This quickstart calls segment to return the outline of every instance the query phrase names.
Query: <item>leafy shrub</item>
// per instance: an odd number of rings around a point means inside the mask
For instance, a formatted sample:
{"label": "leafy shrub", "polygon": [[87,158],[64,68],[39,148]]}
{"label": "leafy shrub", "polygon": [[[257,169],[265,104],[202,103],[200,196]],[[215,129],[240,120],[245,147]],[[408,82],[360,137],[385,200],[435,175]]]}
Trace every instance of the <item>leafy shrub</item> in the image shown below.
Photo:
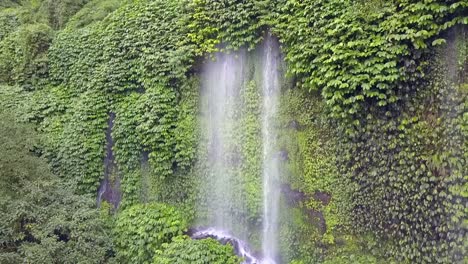
{"label": "leafy shrub", "polygon": [[46,24],[34,24],[32,25],[23,25],[19,27],[13,32],[7,35],[0,43],[0,81],[4,82],[21,84],[27,88],[33,88],[30,86],[40,81],[40,79],[46,78],[48,73],[47,58],[47,51],[52,40],[52,30]]}
{"label": "leafy shrub", "polygon": [[0,11],[0,41],[5,38],[8,34],[12,32],[20,25],[20,21],[17,14],[17,10],[12,8],[7,8],[5,9]]}
{"label": "leafy shrub", "polygon": [[320,90],[335,117],[350,118],[361,110],[363,102],[370,102],[382,106],[397,102],[401,83],[411,81],[423,73],[418,60],[428,46],[441,44],[445,41],[436,37],[440,32],[457,23],[468,23],[463,14],[467,5],[461,1],[355,1],[328,0],[318,1],[314,0],[302,1],[289,0],[278,6],[278,12],[271,15],[277,20],[272,29],[278,34],[283,45],[289,67],[290,73],[296,75],[301,85],[308,89]]}
{"label": "leafy shrub", "polygon": [[234,255],[232,246],[228,245],[223,245],[213,239],[192,240],[192,239],[185,237],[175,237],[171,243],[165,244],[163,245],[162,249],[156,251],[155,259],[154,257],[153,262],[155,264],[228,264],[237,264],[241,263],[241,259]]}
{"label": "leafy shrub", "polygon": [[74,15],[66,25],[67,28],[72,28],[76,29],[78,28],[82,28],[91,24],[102,21],[105,17],[114,11],[122,4],[123,0],[108,0],[104,1],[100,0],[94,0],[90,1]]}
{"label": "leafy shrub", "polygon": [[128,208],[119,213],[114,226],[115,241],[114,241],[117,252],[117,256],[120,261],[127,263],[151,263],[156,250],[161,249],[163,244],[170,242],[173,237],[181,235],[186,229],[186,224],[178,211],[174,208],[164,204],[153,203],[149,204],[138,204]]}
{"label": "leafy shrub", "polygon": [[25,1],[24,5],[29,9],[29,16],[34,17],[40,21],[47,24],[55,30],[63,28],[70,18],[84,6],[89,0],[42,0],[40,1]]}
{"label": "leafy shrub", "polygon": [[190,10],[194,10],[190,14],[191,18],[188,25],[190,31],[188,35],[193,42],[197,44],[199,54],[206,52],[213,52],[217,50],[217,44],[223,43],[223,49],[230,50],[236,50],[243,46],[252,49],[261,41],[262,37],[260,18],[262,10],[264,13],[268,8],[262,9],[257,1],[235,0],[212,1],[208,0],[195,0],[190,3]]}

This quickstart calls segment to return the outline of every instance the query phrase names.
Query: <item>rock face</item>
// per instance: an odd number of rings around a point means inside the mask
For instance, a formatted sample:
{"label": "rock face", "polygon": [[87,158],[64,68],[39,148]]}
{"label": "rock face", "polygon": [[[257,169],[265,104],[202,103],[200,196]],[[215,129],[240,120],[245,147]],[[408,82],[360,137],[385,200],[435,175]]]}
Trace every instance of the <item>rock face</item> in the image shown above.
{"label": "rock face", "polygon": [[101,182],[100,186],[98,191],[97,203],[99,207],[103,200],[108,202],[113,205],[115,210],[118,206],[121,199],[120,184],[120,179],[118,174],[112,149],[114,144],[112,137],[112,132],[115,115],[113,112],[109,113],[108,126],[106,133],[106,156],[104,160],[105,169],[104,174],[104,178]]}
{"label": "rock face", "polygon": [[264,264],[275,263],[273,262],[269,262],[258,257],[252,252],[247,243],[233,236],[227,232],[222,230],[218,230],[214,228],[196,228],[189,230],[188,235],[193,239],[205,239],[210,238],[214,239],[218,241],[223,245],[230,244],[234,249],[235,254],[245,259],[242,264]]}
{"label": "rock face", "polygon": [[286,184],[282,184],[281,188],[281,192],[283,193],[289,206],[299,206],[301,202],[305,201],[309,199],[306,194],[302,192],[297,190],[293,190],[290,185]]}
{"label": "rock face", "polygon": [[325,233],[327,228],[325,219],[321,211],[305,208],[302,205],[302,203],[313,199],[313,200],[320,201],[324,206],[328,205],[331,199],[331,195],[327,193],[318,191],[314,193],[311,197],[303,192],[296,190],[292,189],[290,185],[284,184],[281,186],[281,190],[289,206],[301,207],[308,216],[311,224],[317,227],[321,234]]}
{"label": "rock face", "polygon": [[299,131],[300,130],[300,126],[298,122],[296,120],[292,120],[292,122],[291,120],[288,126],[288,128],[292,129],[296,131]]}
{"label": "rock face", "polygon": [[324,206],[328,205],[331,199],[331,195],[325,192],[322,192],[318,191],[313,194],[313,199],[320,201],[321,201]]}
{"label": "rock face", "polygon": [[278,153],[279,160],[283,161],[284,162],[289,160],[289,154],[287,150],[282,149],[282,151],[281,149]]}

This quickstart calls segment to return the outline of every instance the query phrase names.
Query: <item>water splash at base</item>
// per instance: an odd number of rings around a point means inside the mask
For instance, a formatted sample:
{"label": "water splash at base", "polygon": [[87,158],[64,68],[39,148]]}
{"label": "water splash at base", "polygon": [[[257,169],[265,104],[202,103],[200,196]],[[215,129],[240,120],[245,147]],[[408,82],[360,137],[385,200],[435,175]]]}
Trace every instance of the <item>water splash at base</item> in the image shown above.
{"label": "water splash at base", "polygon": [[274,264],[275,261],[268,259],[263,259],[255,254],[250,248],[246,242],[239,239],[233,236],[227,231],[210,227],[208,228],[203,228],[193,229],[190,233],[190,237],[193,239],[204,239],[211,238],[216,240],[225,245],[230,244],[234,249],[235,254],[244,259],[243,264]]}

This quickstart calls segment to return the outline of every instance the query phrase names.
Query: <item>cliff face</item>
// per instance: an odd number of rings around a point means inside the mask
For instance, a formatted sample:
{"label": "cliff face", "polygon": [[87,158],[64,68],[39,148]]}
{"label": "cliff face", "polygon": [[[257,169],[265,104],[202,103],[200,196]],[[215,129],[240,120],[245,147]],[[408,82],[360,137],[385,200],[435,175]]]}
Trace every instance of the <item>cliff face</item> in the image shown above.
{"label": "cliff face", "polygon": [[[53,171],[63,181],[77,187],[77,194],[97,196],[98,204],[104,201],[113,204],[115,214],[141,203],[158,202],[173,205],[190,225],[207,225],[210,204],[218,204],[248,242],[254,251],[261,251],[261,228],[265,223],[265,197],[278,197],[279,263],[462,263],[466,260],[467,154],[468,29],[466,17],[467,5],[462,1],[343,1],[339,0],[217,1],[200,0],[148,1],[97,0],[93,1],[39,1],[8,1],[0,5],[0,108],[14,112],[17,119],[35,125],[41,139],[33,151],[47,159]],[[275,133],[269,140],[278,172],[276,194],[265,193],[262,184],[262,110],[262,89],[268,81],[261,75],[263,42],[268,31],[280,42],[280,62],[268,76],[277,75],[280,89],[273,119]],[[226,103],[223,115],[237,125],[223,127],[230,136],[223,155],[203,132],[217,117],[202,107],[216,95],[221,98],[221,90],[212,89],[212,94],[204,94],[205,65],[216,65],[210,80],[213,87],[222,87],[220,80],[239,87]],[[221,63],[210,63],[218,52],[233,60],[246,58],[242,68],[242,79],[236,79],[236,73],[222,77]],[[220,160],[230,167],[218,177],[208,168]],[[217,187],[207,184],[213,176]],[[184,245],[184,237],[174,247]],[[235,190],[228,195],[223,189]]]}

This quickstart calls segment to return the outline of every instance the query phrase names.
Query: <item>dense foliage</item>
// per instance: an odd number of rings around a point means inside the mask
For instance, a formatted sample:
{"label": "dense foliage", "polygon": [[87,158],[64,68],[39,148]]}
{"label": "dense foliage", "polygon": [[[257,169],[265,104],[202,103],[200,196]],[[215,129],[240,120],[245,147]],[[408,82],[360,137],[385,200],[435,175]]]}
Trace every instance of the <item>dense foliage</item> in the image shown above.
{"label": "dense foliage", "polygon": [[369,109],[367,115],[363,115],[362,123],[343,146],[344,154],[342,161],[346,162],[343,167],[343,173],[347,173],[359,185],[354,194],[356,206],[355,218],[364,229],[376,232],[383,238],[393,238],[391,250],[387,252],[396,256],[400,259],[408,259],[413,262],[432,263],[454,263],[463,262],[466,254],[466,215],[463,211],[467,204],[466,187],[466,143],[466,84],[461,83],[468,70],[466,60],[467,38],[457,39],[449,38],[450,44],[441,51],[430,70],[430,80],[417,87],[419,93],[402,100],[406,101],[397,108],[385,112]]}
{"label": "dense foliage", "polygon": [[[463,263],[467,261],[467,105],[467,2],[458,0],[393,1],[289,0],[153,0],[9,0],[0,2],[0,188],[0,262],[75,263],[104,263],[116,256],[120,262],[159,263],[239,263],[231,248],[210,240],[192,240],[180,236],[195,215],[203,172],[196,162],[206,158],[196,147],[205,144],[199,134],[199,76],[201,63],[217,51],[232,52],[245,49],[251,58],[235,117],[240,121],[232,140],[233,152],[241,162],[234,166],[236,198],[243,208],[230,208],[241,226],[253,230],[261,224],[260,156],[259,73],[255,71],[259,44],[268,30],[279,38],[290,79],[284,79],[279,126],[282,132],[278,139],[284,159],[282,233],[282,261],[294,263],[389,263]],[[119,186],[123,195],[122,202],[114,208],[115,218],[103,220],[94,206],[96,193],[104,177]],[[109,224],[113,224],[114,248],[110,243]],[[253,245],[257,244],[255,234],[247,234]]]}
{"label": "dense foliage", "polygon": [[[103,23],[75,30],[66,29],[55,39],[55,44],[50,51],[50,74],[54,84],[60,84],[60,98],[54,99],[57,111],[50,109],[47,102],[39,101],[37,117],[41,117],[43,111],[51,112],[42,123],[46,131],[51,133],[56,142],[51,142],[51,155],[59,171],[67,171],[68,176],[74,176],[84,184],[83,191],[94,191],[103,175],[102,162],[104,158],[105,130],[109,118],[108,113],[115,113],[115,121],[112,134],[117,165],[124,181],[131,182],[132,172],[139,168],[143,152],[148,153],[150,169],[159,177],[163,178],[173,173],[176,168],[186,167],[193,158],[194,148],[190,136],[181,138],[179,135],[187,134],[183,123],[193,113],[185,111],[178,114],[176,110],[181,100],[180,90],[192,83],[184,76],[191,63],[191,45],[182,45],[185,40],[185,29],[179,21],[182,5],[176,2],[158,1],[149,3],[143,1],[124,5]],[[46,94],[53,94],[58,88],[54,85],[43,88]],[[67,128],[69,124],[79,124],[84,129],[80,131]],[[71,122],[57,122],[53,120],[70,120]],[[84,162],[80,160],[83,155],[87,156]],[[55,155],[57,148],[62,155]]]}
{"label": "dense foliage", "polygon": [[30,125],[20,124],[15,120],[13,115],[2,110],[0,117],[0,146],[2,150],[0,154],[0,220],[2,224],[0,230],[0,262],[5,263],[102,263],[109,258],[108,252],[111,248],[110,233],[104,221],[95,207],[95,200],[87,196],[76,195],[72,184],[61,181],[49,171],[49,167],[44,159],[38,157],[34,151],[38,139],[34,130]]}
{"label": "dense foliage", "polygon": [[[298,258],[306,262],[313,262],[325,256],[333,256],[343,249],[333,247],[338,243],[349,242],[353,239],[349,236],[352,225],[350,214],[352,209],[351,198],[353,183],[339,174],[336,164],[338,156],[336,142],[332,140],[332,135],[336,136],[336,126],[323,111],[324,105],[319,94],[297,89],[289,90],[283,94],[282,100],[281,123],[284,128],[280,141],[281,148],[288,153],[288,161],[284,174],[289,176],[287,181],[289,185],[285,197],[296,208],[285,214],[284,220],[289,228],[284,228],[282,248],[290,252],[291,259]],[[307,243],[294,243],[294,241],[303,241],[307,239]],[[306,211],[305,215],[300,213],[299,209]]]}
{"label": "dense foliage", "polygon": [[170,242],[173,237],[182,235],[186,228],[186,223],[179,212],[175,208],[162,204],[150,203],[152,204],[141,204],[135,205],[124,210],[117,217],[114,227],[115,246],[118,252],[117,259],[125,263],[151,263],[156,250],[161,248],[164,243]]}
{"label": "dense foliage", "polygon": [[467,5],[465,1],[396,1],[312,1],[288,1],[279,8],[278,22],[274,28],[285,46],[286,59],[289,63],[290,72],[297,76],[302,85],[310,89],[320,89],[324,98],[336,117],[350,117],[362,110],[362,103],[367,102],[383,106],[397,101],[403,83],[413,80],[423,73],[418,59],[428,46],[435,46],[446,41],[437,37],[440,32],[458,23],[468,24],[466,15]]}
{"label": "dense foliage", "polygon": [[193,42],[197,44],[199,54],[206,52],[213,52],[219,49],[217,45],[222,43],[224,45],[223,50],[235,50],[246,46],[252,50],[261,40],[261,30],[262,23],[260,19],[261,13],[266,11],[266,6],[261,6],[260,1],[230,0],[220,1],[196,0],[191,2],[190,7],[194,12],[190,15],[191,19],[188,28],[190,29],[189,36]]}
{"label": "dense foliage", "polygon": [[182,237],[178,237],[168,244],[164,244],[161,250],[157,250],[153,263],[156,264],[238,264],[242,261],[238,257],[234,255],[232,247],[229,245],[222,245],[217,241],[213,239],[193,240],[189,238]]}

